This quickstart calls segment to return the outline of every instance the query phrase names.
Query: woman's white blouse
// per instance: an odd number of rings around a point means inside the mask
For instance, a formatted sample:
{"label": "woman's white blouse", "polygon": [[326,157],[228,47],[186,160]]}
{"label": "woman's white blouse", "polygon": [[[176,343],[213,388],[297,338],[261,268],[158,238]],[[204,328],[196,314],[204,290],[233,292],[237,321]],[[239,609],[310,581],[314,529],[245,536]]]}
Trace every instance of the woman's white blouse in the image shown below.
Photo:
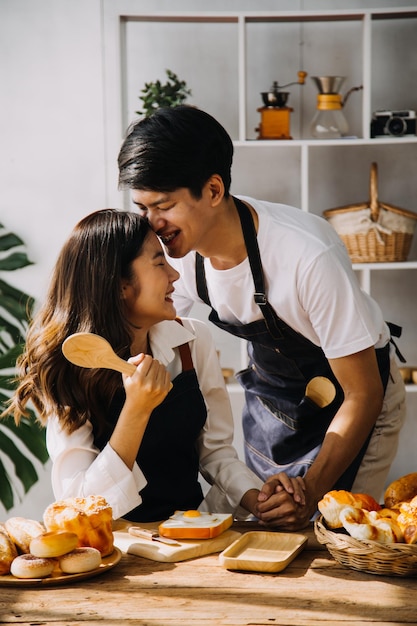
{"label": "woman's white blouse", "polygon": [[[165,321],[155,325],[150,332],[150,343],[153,356],[166,366],[173,380],[182,370],[178,346],[189,341],[193,361],[207,409],[207,419],[198,441],[201,474],[211,486],[199,509],[203,511],[229,512],[238,517],[246,517],[248,512],[238,508],[242,497],[250,488],[261,489],[262,482],[238,457],[233,444],[233,419],[229,397],[224,382],[214,343],[209,330],[203,322],[183,317],[183,326],[174,321]],[[108,443],[101,452],[94,444],[91,422],[87,423],[70,435],[62,430],[56,418],[50,418],[47,425],[46,441],[49,454],[52,461],[52,486],[55,498],[82,497],[91,494],[104,496],[112,508],[114,519],[122,517],[142,502],[139,493],[146,484],[146,479],[137,463],[131,471]]]}

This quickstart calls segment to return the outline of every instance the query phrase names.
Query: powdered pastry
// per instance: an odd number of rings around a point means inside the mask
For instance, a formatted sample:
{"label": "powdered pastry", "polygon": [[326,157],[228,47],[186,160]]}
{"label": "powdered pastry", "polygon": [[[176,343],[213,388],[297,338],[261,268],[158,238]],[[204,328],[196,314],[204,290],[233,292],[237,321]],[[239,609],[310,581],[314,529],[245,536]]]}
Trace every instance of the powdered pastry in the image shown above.
{"label": "powdered pastry", "polygon": [[102,560],[100,552],[97,549],[89,547],[79,547],[59,558],[59,566],[62,572],[66,574],[76,574],[91,571],[97,569],[100,565]]}
{"label": "powdered pastry", "polygon": [[54,560],[52,559],[37,557],[31,554],[22,554],[14,559],[11,565],[11,574],[17,578],[28,579],[32,579],[45,578],[51,575],[56,564]]}

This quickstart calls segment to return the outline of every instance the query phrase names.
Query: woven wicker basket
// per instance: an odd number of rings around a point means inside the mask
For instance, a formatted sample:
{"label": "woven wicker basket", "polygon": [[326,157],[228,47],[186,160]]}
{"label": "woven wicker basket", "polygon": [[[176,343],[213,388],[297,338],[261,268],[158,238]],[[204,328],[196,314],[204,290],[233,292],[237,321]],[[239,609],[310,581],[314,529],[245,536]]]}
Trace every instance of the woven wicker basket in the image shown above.
{"label": "woven wicker basket", "polygon": [[324,211],[323,215],[333,226],[345,244],[352,262],[356,263],[365,262],[389,262],[406,261],[408,256],[415,228],[417,224],[417,213],[379,202],[377,188],[377,164],[372,162],[370,177],[370,198],[369,202],[331,209]]}
{"label": "woven wicker basket", "polygon": [[402,543],[385,544],[371,540],[363,541],[357,540],[347,534],[328,530],[321,515],[315,521],[314,529],[318,542],[325,545],[330,553],[339,563],[350,568],[372,574],[392,576],[417,576],[417,544],[410,545]]}

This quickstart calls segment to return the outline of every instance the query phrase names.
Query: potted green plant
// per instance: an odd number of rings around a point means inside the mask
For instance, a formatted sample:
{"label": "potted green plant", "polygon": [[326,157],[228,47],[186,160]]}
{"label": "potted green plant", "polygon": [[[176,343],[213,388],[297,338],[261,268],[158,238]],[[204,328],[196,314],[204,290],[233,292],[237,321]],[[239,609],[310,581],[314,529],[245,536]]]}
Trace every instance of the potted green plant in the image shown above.
{"label": "potted green plant", "polygon": [[157,108],[164,107],[174,107],[184,103],[188,96],[193,94],[187,86],[185,81],[180,80],[175,73],[168,69],[166,71],[168,80],[165,84],[158,80],[146,83],[140,93],[143,94],[138,98],[143,101],[142,110],[136,111],[137,114],[147,117],[153,113]]}
{"label": "potted green plant", "polygon": [[[13,418],[9,416],[0,420],[0,501],[6,510],[13,508],[22,490],[26,493],[38,481],[39,477],[33,461],[37,459],[44,465],[48,459],[45,441],[45,431],[36,422],[35,413],[29,409],[27,418],[23,418],[18,427],[14,422]],[[17,384],[15,363],[23,348],[27,329],[34,305],[34,299],[0,278],[0,414],[5,407]],[[32,264],[25,251],[23,241],[16,235],[8,231],[0,223],[0,274],[22,268]]]}

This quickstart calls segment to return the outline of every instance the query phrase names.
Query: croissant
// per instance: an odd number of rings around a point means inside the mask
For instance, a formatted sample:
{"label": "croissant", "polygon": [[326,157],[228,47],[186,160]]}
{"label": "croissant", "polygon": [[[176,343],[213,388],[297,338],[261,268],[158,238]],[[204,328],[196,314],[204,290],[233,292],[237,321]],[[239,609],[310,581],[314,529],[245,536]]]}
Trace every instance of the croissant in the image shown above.
{"label": "croissant", "polygon": [[368,511],[377,511],[381,509],[381,505],[371,496],[367,494],[356,494],[343,490],[332,490],[325,494],[318,504],[318,509],[323,516],[329,528],[333,529],[342,527],[343,525],[340,516],[341,511],[347,506]]}
{"label": "croissant", "polygon": [[403,534],[394,514],[381,513],[380,511],[367,511],[363,509],[358,509],[351,506],[347,506],[340,512],[340,518],[343,526],[348,533],[353,537],[359,540],[372,540],[384,543],[394,543],[403,541]]}

